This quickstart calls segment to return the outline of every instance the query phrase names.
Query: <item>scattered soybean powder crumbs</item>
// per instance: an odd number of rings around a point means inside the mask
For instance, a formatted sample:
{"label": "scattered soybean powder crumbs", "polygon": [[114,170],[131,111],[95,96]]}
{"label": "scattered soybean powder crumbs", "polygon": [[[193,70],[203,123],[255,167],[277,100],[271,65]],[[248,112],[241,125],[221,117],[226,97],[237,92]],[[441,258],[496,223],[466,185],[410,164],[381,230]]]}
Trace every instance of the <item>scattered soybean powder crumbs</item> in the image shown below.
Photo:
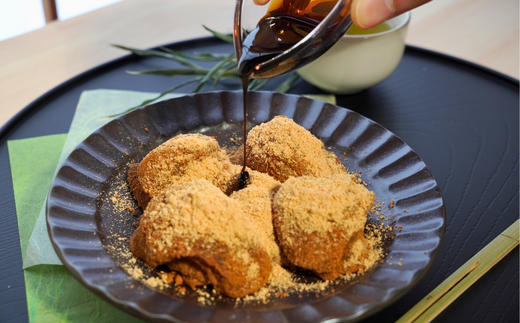
{"label": "scattered soybean powder crumbs", "polygon": [[[231,193],[229,197],[215,186],[206,181],[182,184],[175,189],[160,193],[152,198],[146,209],[147,217],[138,218],[142,212],[134,199],[126,181],[126,172],[120,172],[104,198],[103,207],[113,214],[117,214],[121,217],[112,223],[105,224],[105,246],[118,265],[132,277],[150,287],[161,290],[175,298],[182,298],[188,296],[203,305],[213,305],[219,302],[234,302],[236,306],[255,302],[265,304],[281,298],[331,295],[344,283],[369,270],[378,262],[382,263],[384,254],[382,240],[386,238],[393,239],[393,227],[385,224],[389,219],[382,211],[388,208],[369,191],[365,189],[363,194],[369,196],[360,198],[345,189],[347,196],[335,195],[330,176],[327,180],[319,179],[317,184],[300,183],[288,185],[300,178],[290,177],[283,184],[265,173],[249,170],[251,177],[245,189]],[[256,285],[251,280],[258,280],[259,272],[270,269],[260,288],[252,286],[254,292],[235,298],[230,298],[222,294],[233,295],[233,291],[219,286],[220,282],[212,279],[197,281],[194,274],[182,276],[182,268],[173,266],[175,259],[193,256],[195,246],[199,255],[204,254],[206,259],[228,258],[230,264],[222,271],[244,285]],[[315,252],[317,258],[322,254],[339,254],[346,249],[341,265],[348,269],[339,274],[325,272],[320,268],[308,268],[304,270],[295,266],[295,260],[301,253],[301,248],[293,252],[281,247],[297,244],[320,249]],[[372,221],[363,223],[361,227],[348,223],[341,228],[341,216],[336,212],[345,206],[339,202],[337,209],[329,209],[317,207],[323,204],[322,198],[351,199],[358,206],[370,200],[370,205],[363,205],[356,216],[366,218],[367,211],[372,214]],[[147,247],[137,246],[130,250],[130,237],[137,226],[137,232],[132,239],[148,239],[155,233],[147,234],[146,230],[164,233],[162,237],[155,236],[156,240]],[[361,180],[361,172],[349,175],[346,170],[344,175],[336,175],[347,181],[353,181],[364,189],[368,185]],[[267,254],[268,266],[264,260],[255,262],[251,250],[258,246],[262,245]],[[227,171],[236,174],[240,173],[241,166],[231,164],[225,167]],[[215,174],[204,174],[204,168],[198,168],[201,179],[212,178]],[[328,241],[323,234],[334,236],[332,246],[319,245]],[[302,193],[302,199],[296,200],[290,196],[292,190]],[[218,254],[215,258],[206,254],[212,250]],[[175,222],[174,226],[164,223],[165,219]],[[322,280],[317,277],[333,277],[332,280]],[[242,266],[236,274],[228,272]],[[236,252],[227,256],[222,250]],[[314,213],[323,218],[311,218]],[[305,176],[306,180],[312,182],[312,178]],[[189,203],[185,201],[187,194],[190,199]],[[281,231],[288,233],[281,238]],[[129,284],[130,290],[137,287]],[[156,215],[167,214],[164,218]],[[194,202],[198,210],[193,209]],[[284,209],[288,204],[292,208]]]}

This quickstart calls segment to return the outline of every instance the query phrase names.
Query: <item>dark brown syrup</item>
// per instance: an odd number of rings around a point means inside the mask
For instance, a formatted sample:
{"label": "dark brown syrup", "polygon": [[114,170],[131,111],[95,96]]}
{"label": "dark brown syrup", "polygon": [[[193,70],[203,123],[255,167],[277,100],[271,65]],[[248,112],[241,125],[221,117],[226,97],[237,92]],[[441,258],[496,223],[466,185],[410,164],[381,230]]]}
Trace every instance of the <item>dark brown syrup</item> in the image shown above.
{"label": "dark brown syrup", "polygon": [[247,158],[246,153],[247,131],[247,99],[249,76],[241,76],[242,85],[243,89],[243,136],[243,167],[239,176],[238,180],[237,191],[242,189],[246,187],[249,179],[249,174],[246,169]]}
{"label": "dark brown syrup", "polygon": [[[301,0],[271,0],[268,12],[258,23],[256,28],[243,40],[241,48],[241,57],[239,54],[238,71],[243,87],[243,111],[244,115],[243,124],[243,144],[244,152],[243,167],[239,177],[238,190],[246,186],[249,175],[246,169],[247,121],[247,97],[249,78],[270,78],[290,71],[316,58],[319,54],[310,52],[308,56],[297,56],[293,62],[289,61],[278,68],[263,70],[260,65],[283,52],[290,49],[307,35],[323,20],[336,4],[338,0],[323,0],[319,1]],[[330,33],[326,33],[323,37],[330,37]],[[331,34],[336,29],[331,27]]]}
{"label": "dark brown syrup", "polygon": [[[264,70],[259,64],[263,63],[285,51],[289,50],[306,36],[323,20],[336,4],[338,0],[319,0],[315,1],[305,0],[271,0],[267,13],[258,23],[255,29],[247,35],[242,44],[242,53],[238,65],[238,72],[240,76],[247,76],[255,78],[268,78],[291,71],[297,66],[304,65],[319,56],[322,52],[313,52],[312,48],[308,51],[308,55],[300,55],[292,58],[294,62],[288,61],[278,68]],[[337,30],[336,25],[339,20],[330,25],[327,33],[319,36],[324,39],[316,39],[316,45],[320,45]]]}

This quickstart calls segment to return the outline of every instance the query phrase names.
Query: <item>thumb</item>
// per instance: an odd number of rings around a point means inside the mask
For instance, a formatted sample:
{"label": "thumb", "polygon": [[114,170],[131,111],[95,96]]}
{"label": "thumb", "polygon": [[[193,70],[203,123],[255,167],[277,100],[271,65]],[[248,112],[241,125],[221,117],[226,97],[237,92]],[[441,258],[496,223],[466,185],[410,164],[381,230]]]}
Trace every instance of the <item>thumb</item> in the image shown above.
{"label": "thumb", "polygon": [[371,28],[376,26],[391,18],[399,15],[431,1],[432,0],[353,0],[351,8],[351,13],[352,19],[355,25],[363,29]]}
{"label": "thumb", "polygon": [[395,13],[394,0],[354,0],[352,4],[351,10],[351,14],[354,24],[359,27],[365,29],[374,27],[393,17]]}

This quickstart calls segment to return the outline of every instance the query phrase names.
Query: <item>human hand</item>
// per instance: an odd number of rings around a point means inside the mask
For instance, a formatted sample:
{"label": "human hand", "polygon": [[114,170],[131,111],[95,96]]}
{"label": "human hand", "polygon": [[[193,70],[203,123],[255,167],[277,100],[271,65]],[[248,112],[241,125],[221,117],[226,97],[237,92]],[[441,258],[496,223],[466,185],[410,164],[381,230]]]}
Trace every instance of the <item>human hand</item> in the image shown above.
{"label": "human hand", "polygon": [[[382,23],[387,20],[397,16],[405,12],[431,1],[432,0],[353,0],[351,8],[351,16],[354,23],[358,28],[366,29],[374,27]],[[253,0],[254,3],[258,5],[266,5],[270,0]]]}
{"label": "human hand", "polygon": [[351,8],[351,16],[354,23],[357,27],[364,29],[375,27],[383,22],[431,1],[432,0],[353,0]]}

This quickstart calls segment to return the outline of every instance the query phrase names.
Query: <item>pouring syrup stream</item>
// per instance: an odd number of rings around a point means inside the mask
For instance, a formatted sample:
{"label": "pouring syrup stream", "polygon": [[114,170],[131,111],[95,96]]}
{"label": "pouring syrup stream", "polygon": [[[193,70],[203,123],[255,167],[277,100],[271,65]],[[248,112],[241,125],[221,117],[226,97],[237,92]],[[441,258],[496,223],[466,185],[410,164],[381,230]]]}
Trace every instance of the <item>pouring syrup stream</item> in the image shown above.
{"label": "pouring syrup stream", "polygon": [[271,0],[267,14],[258,23],[255,29],[242,41],[241,15],[243,0],[236,0],[233,37],[235,51],[238,62],[238,73],[242,81],[243,93],[243,167],[238,180],[238,191],[247,185],[249,174],[246,169],[247,163],[247,110],[248,84],[250,78],[271,78],[289,72],[314,60],[339,40],[352,24],[350,17],[350,0]]}

